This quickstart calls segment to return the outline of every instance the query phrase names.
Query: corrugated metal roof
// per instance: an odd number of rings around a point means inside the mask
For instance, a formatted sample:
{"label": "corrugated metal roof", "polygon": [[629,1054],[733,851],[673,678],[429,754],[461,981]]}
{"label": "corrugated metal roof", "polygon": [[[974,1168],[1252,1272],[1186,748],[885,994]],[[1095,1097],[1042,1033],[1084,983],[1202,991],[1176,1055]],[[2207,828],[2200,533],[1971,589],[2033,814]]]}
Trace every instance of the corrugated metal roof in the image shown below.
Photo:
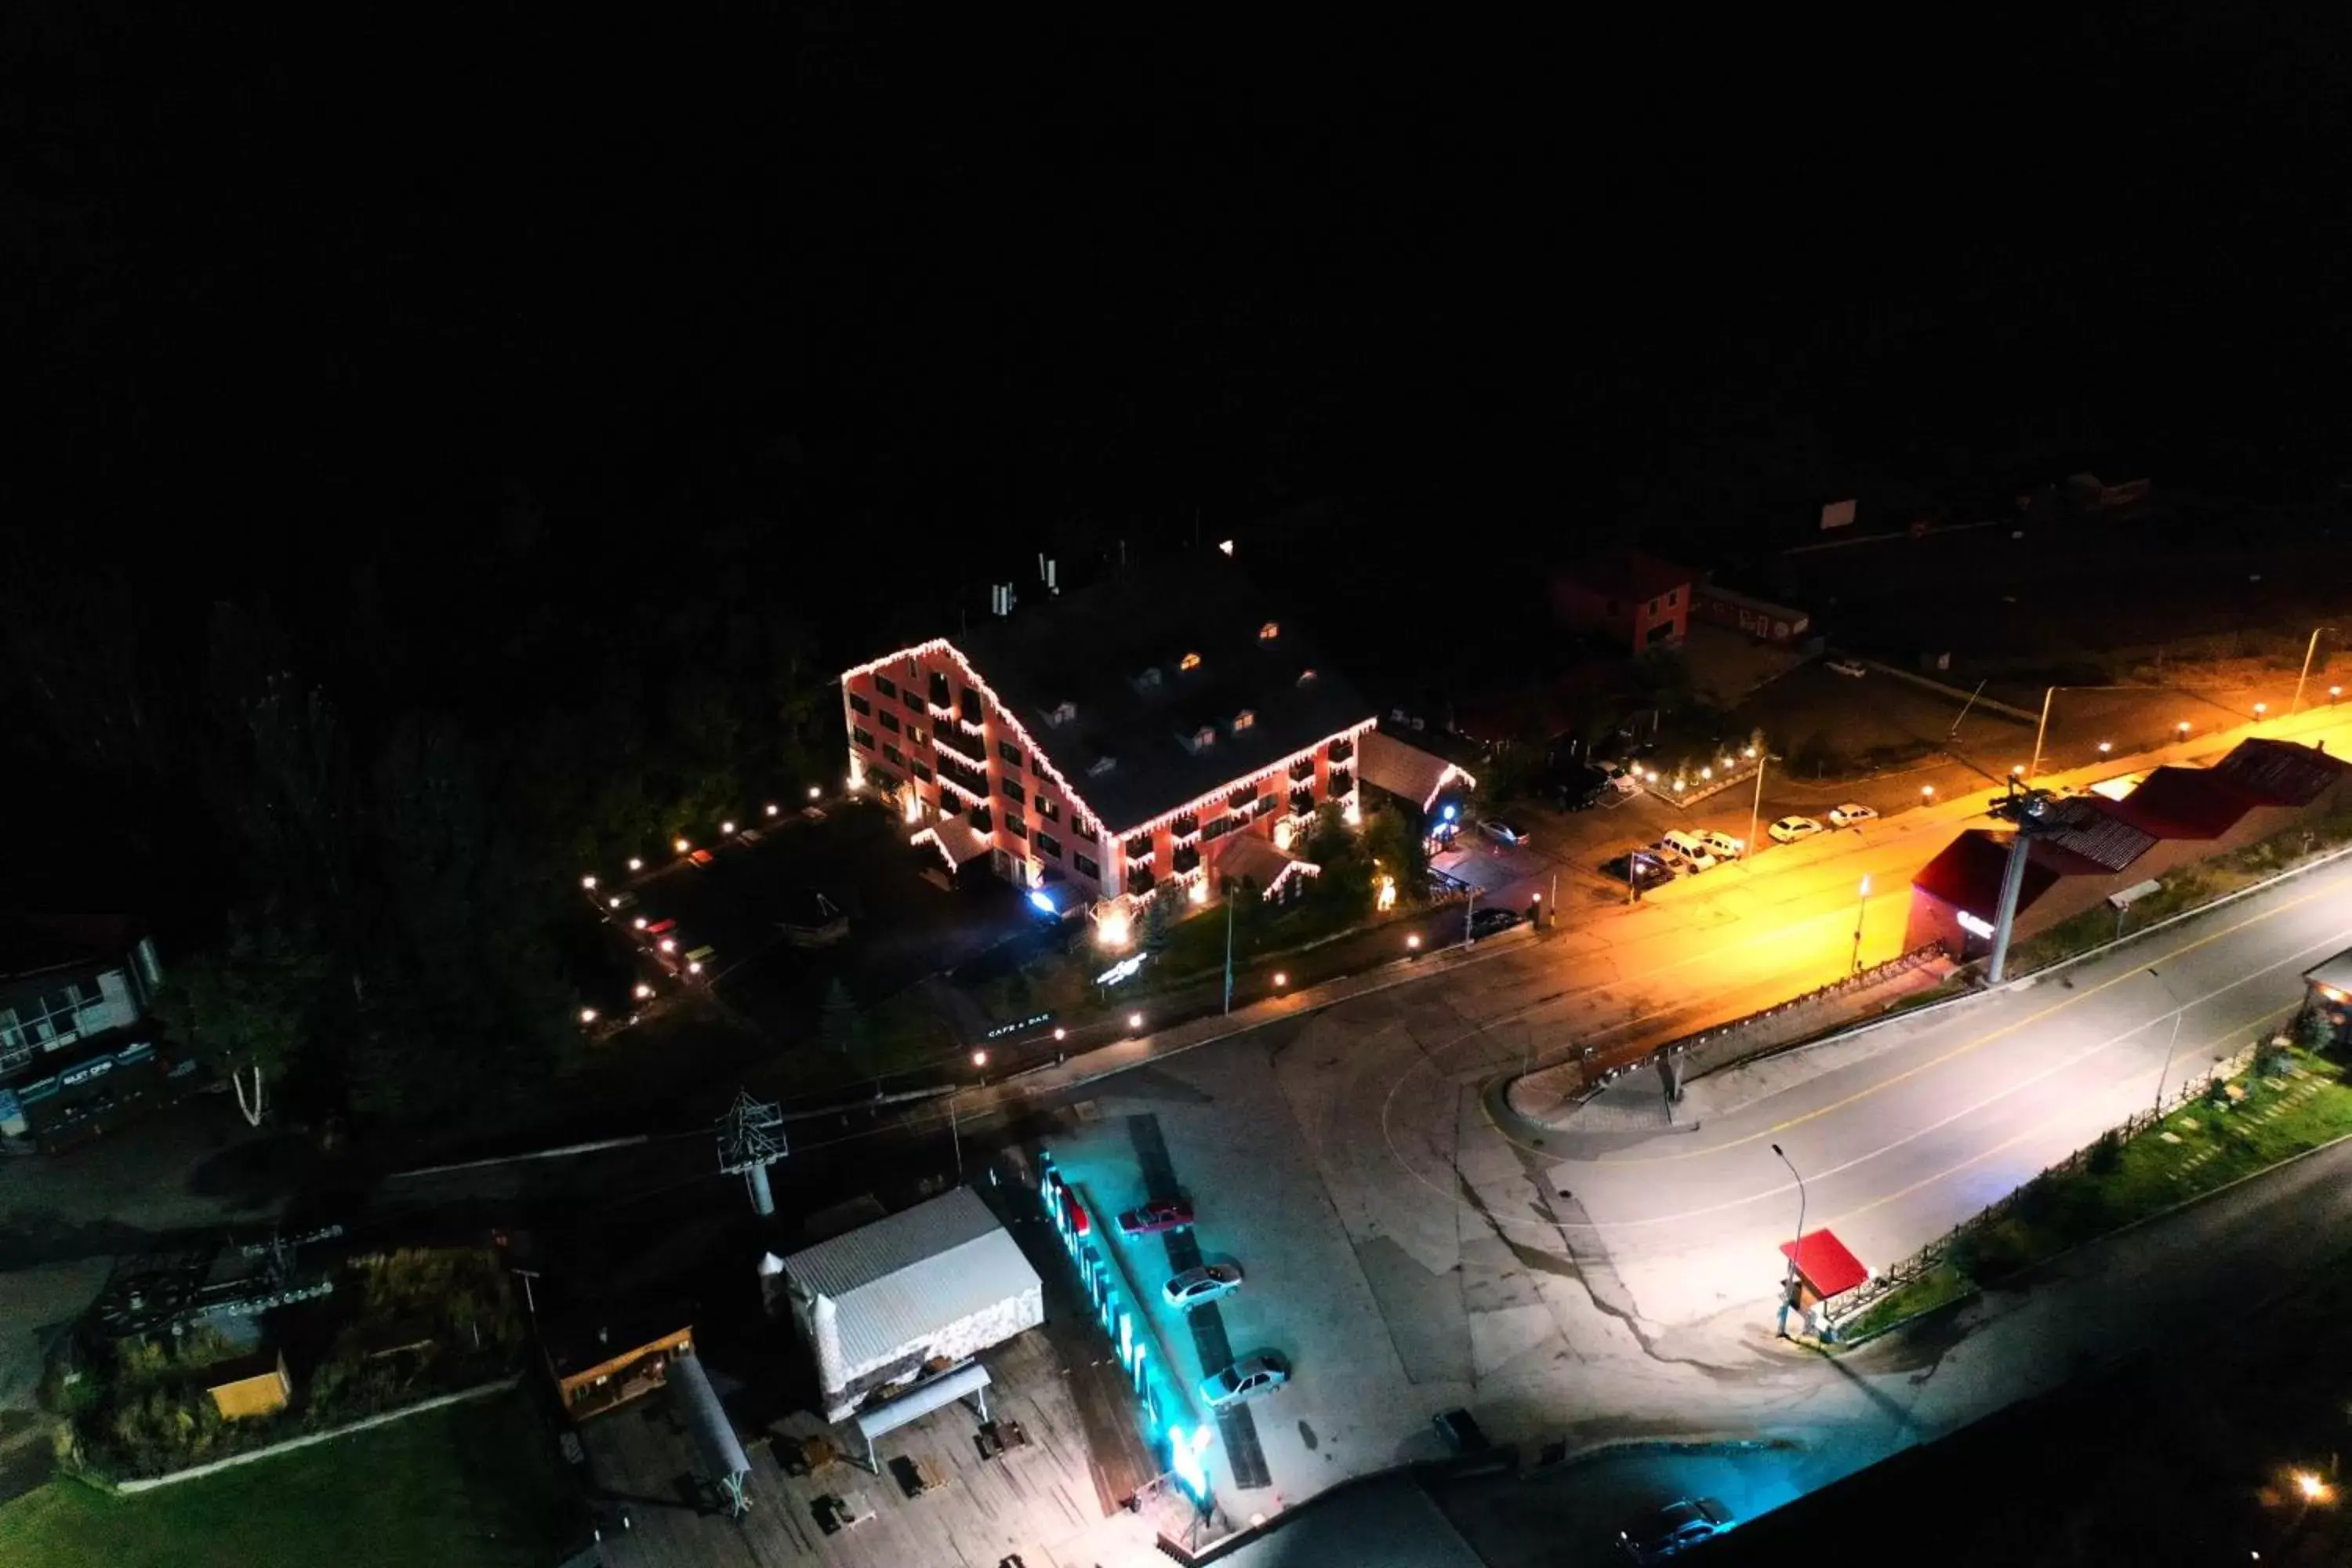
{"label": "corrugated metal roof", "polygon": [[1415,803],[1424,810],[1445,782],[1451,766],[1445,759],[1375,730],[1365,734],[1360,744],[1360,775],[1365,782]]}
{"label": "corrugated metal roof", "polygon": [[842,1362],[850,1368],[858,1366],[1001,1301],[1042,1285],[1015,1242],[970,1188],[962,1187],[785,1258],[783,1269],[795,1287],[835,1302]]}

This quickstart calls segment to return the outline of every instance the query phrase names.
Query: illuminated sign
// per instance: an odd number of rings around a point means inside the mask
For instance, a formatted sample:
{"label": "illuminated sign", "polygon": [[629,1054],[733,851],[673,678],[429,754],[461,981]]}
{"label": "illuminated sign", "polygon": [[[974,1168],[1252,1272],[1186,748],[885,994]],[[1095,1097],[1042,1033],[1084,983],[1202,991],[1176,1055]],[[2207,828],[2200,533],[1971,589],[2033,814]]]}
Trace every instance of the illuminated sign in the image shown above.
{"label": "illuminated sign", "polygon": [[1964,931],[1982,938],[1990,939],[1995,936],[1995,928],[1990,923],[1965,910],[1956,911],[1958,923]]}
{"label": "illuminated sign", "polygon": [[1206,1503],[1210,1484],[1202,1458],[1213,1433],[1207,1426],[1189,1429],[1178,1424],[1171,1428],[1171,1468],[1182,1489],[1197,1501]]}
{"label": "illuminated sign", "polygon": [[1097,976],[1097,984],[1108,986],[1118,984],[1139,973],[1145,955],[1138,954],[1121,961]]}

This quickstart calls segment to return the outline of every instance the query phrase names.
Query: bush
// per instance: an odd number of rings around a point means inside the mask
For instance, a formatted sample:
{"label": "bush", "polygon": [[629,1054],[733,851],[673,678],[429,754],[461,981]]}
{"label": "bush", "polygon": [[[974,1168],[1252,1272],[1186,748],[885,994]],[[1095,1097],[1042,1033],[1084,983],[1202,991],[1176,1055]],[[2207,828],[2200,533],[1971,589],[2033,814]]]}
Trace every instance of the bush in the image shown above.
{"label": "bush", "polygon": [[2116,1171],[2122,1161],[2123,1141],[2116,1130],[2109,1129],[2091,1146],[2084,1166],[2093,1175],[2105,1175]]}

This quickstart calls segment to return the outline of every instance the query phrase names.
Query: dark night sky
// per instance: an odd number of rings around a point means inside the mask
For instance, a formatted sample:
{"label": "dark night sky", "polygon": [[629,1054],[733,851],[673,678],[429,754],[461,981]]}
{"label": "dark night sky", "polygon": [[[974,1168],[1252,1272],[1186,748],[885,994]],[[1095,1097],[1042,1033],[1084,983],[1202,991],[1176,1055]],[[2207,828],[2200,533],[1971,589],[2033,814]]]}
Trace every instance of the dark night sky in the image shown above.
{"label": "dark night sky", "polygon": [[1039,23],[991,10],[820,4],[667,13],[637,30],[404,9],[371,22],[331,10],[265,25],[39,0],[11,12],[1,285],[16,362],[41,389],[18,526],[80,529],[94,542],[159,529],[168,579],[332,569],[359,539],[444,573],[521,501],[603,572],[712,518],[801,527],[823,563],[949,539],[975,583],[1001,558],[1330,492],[1402,529],[1477,523],[1527,555],[1618,519],[1731,529],[1882,470],[1993,491],[2079,458],[2171,473],[2340,463],[2347,68],[2341,37],[2186,6],[2107,31],[2053,16],[2033,32],[1801,37],[1790,24],[1591,22],[1538,36],[1375,22],[1278,37],[1261,19]]}

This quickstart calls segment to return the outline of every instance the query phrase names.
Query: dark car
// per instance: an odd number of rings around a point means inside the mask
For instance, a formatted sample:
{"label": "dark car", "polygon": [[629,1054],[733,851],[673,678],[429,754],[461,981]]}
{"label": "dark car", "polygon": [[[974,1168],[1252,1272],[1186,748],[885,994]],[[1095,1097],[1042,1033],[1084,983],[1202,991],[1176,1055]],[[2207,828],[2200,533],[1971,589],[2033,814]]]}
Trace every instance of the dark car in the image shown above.
{"label": "dark car", "polygon": [[1472,937],[1488,937],[1510,929],[1520,922],[1522,917],[1517,911],[1500,908],[1491,908],[1476,911],[1470,919],[1469,927]]}
{"label": "dark car", "polygon": [[1633,1562],[1645,1564],[1664,1561],[1730,1528],[1734,1517],[1723,1503],[1714,1499],[1684,1500],[1668,1504],[1637,1519],[1619,1532],[1620,1545]]}
{"label": "dark car", "polygon": [[1501,818],[1487,818],[1479,823],[1480,831],[1498,844],[1514,847],[1526,845],[1528,841],[1527,831]]}
{"label": "dark car", "polygon": [[1118,1230],[1128,1237],[1139,1237],[1187,1229],[1194,1224],[1194,1207],[1188,1202],[1181,1200],[1161,1200],[1123,1212],[1116,1218]]}
{"label": "dark car", "polygon": [[1644,891],[1671,883],[1675,877],[1675,871],[1653,852],[1643,850],[1618,856],[1601,863],[1599,868],[1603,875],[1622,886],[1631,880],[1635,887]]}

